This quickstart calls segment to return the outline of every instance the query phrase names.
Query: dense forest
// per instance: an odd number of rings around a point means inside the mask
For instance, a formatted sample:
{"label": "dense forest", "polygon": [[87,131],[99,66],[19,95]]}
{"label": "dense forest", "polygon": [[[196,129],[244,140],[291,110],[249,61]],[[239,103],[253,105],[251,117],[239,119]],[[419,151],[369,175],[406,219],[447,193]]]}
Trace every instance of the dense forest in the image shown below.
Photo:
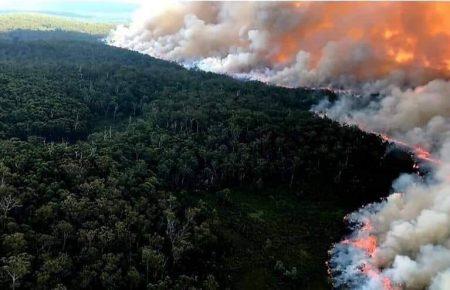
{"label": "dense forest", "polygon": [[360,205],[380,198],[389,192],[391,182],[402,171],[412,170],[411,155],[387,149],[389,145],[375,135],[367,134],[354,127],[344,126],[310,112],[311,106],[324,98],[333,99],[337,97],[329,90],[287,89],[184,68],[178,65],[102,44],[96,37],[74,32],[13,31],[0,35],[0,226],[1,288],[28,289],[329,289],[326,271],[327,249],[344,234],[343,216]]}
{"label": "dense forest", "polygon": [[0,32],[6,32],[16,30],[51,31],[60,30],[78,32],[94,35],[102,36],[108,33],[114,26],[114,25],[106,23],[92,23],[79,21],[64,17],[59,17],[36,13],[22,13],[6,12],[2,13],[0,9]]}

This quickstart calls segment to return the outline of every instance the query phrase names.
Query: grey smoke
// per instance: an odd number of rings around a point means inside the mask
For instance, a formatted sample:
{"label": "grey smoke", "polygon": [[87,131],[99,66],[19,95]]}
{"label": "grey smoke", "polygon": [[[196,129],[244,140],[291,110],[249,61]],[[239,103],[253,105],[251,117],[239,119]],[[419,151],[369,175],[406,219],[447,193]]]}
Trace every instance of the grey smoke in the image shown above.
{"label": "grey smoke", "polygon": [[[337,244],[332,250],[331,266],[336,286],[345,286],[354,289],[385,289],[381,277],[386,277],[400,289],[450,290],[450,92],[449,69],[445,64],[446,56],[450,56],[450,24],[444,21],[450,11],[450,4],[416,3],[331,3],[247,2],[172,2],[150,1],[137,13],[130,26],[120,26],[112,32],[107,41],[111,44],[210,71],[249,78],[287,87],[303,86],[344,88],[337,103],[325,101],[314,108],[341,122],[356,124],[365,130],[386,134],[412,145],[420,145],[442,160],[442,164],[436,165],[430,178],[424,181],[413,175],[402,176],[392,185],[395,192],[384,201],[370,205],[350,215],[348,219],[357,225],[369,221],[373,228],[368,232],[356,226],[349,239],[366,238],[368,234],[377,238],[378,246],[373,256],[346,243]],[[379,272],[375,278],[361,273],[362,265],[370,266]]]}

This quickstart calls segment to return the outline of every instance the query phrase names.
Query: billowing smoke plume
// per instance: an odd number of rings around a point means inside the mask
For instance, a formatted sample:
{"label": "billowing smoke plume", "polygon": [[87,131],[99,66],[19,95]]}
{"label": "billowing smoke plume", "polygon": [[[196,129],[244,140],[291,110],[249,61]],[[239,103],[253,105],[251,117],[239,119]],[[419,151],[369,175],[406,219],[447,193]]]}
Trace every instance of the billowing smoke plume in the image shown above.
{"label": "billowing smoke plume", "polygon": [[143,6],[129,26],[121,26],[111,33],[108,43],[206,70],[255,79],[283,86],[323,86],[339,89],[341,97],[336,103],[324,101],[315,108],[340,121],[356,124],[366,130],[384,134],[416,148],[417,157],[435,166],[433,172],[425,179],[410,175],[403,176],[392,186],[395,192],[384,201],[370,205],[349,216],[348,220],[355,228],[353,234],[333,248],[330,265],[336,287],[349,287],[353,289],[417,289],[450,290],[450,37],[450,3],[329,3],[259,2],[184,2],[148,1],[153,3]]}
{"label": "billowing smoke plume", "polygon": [[422,86],[404,89],[391,85],[379,91],[380,95],[376,96],[362,92],[355,97],[355,93],[341,94],[341,98],[335,103],[331,104],[325,101],[318,105],[315,109],[321,111],[326,111],[329,117],[348,123],[354,123],[363,129],[388,135],[409,144],[423,147],[436,153],[450,138],[450,81],[441,79],[436,79]]}
{"label": "billowing smoke plume", "polygon": [[450,5],[427,3],[318,3],[296,2],[193,2],[150,1],[136,15],[131,25],[117,28],[110,36],[109,41],[115,45],[139,51],[161,58],[198,66],[203,69],[221,73],[240,74],[285,86],[349,85],[383,80],[382,86],[387,82],[399,85],[418,85],[442,75],[448,75],[450,67],[450,18]]}
{"label": "billowing smoke plume", "polygon": [[450,289],[450,169],[450,141],[441,148],[442,164],[438,166],[434,175],[424,181],[415,176],[405,175],[398,179],[394,185],[394,190],[399,192],[389,196],[385,201],[370,205],[353,214],[348,217],[349,221],[357,227],[351,238],[340,243],[332,250],[331,269],[335,279],[336,286],[349,285],[357,289],[419,289],[446,290]]}

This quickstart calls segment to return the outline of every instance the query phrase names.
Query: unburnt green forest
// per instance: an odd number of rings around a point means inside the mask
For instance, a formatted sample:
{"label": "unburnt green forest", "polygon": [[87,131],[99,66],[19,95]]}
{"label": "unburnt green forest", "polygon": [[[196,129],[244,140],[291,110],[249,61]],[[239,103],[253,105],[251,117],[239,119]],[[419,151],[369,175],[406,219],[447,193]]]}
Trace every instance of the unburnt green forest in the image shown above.
{"label": "unburnt green forest", "polygon": [[377,200],[389,192],[391,182],[403,171],[412,171],[412,161],[409,154],[387,150],[389,145],[376,136],[310,113],[310,107],[325,98],[333,100],[337,97],[329,90],[287,89],[184,68],[177,65],[133,52],[107,46],[94,36],[75,32],[22,30],[3,33],[0,40],[0,289],[330,289],[325,265],[329,248],[345,234],[344,215],[365,203]]}
{"label": "unburnt green forest", "polygon": [[0,9],[0,31],[3,32],[22,29],[23,30],[46,31],[55,31],[60,30],[67,31],[80,32],[88,34],[102,36],[109,33],[108,32],[115,27],[114,25],[105,23],[100,23],[84,22],[64,17],[52,16],[39,13],[28,13],[6,12],[2,13]]}

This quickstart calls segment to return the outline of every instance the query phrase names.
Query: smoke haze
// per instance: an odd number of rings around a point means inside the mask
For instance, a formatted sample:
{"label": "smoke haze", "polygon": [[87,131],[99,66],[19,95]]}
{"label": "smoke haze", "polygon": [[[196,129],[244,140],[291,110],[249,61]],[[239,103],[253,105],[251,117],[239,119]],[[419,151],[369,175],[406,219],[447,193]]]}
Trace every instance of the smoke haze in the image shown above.
{"label": "smoke haze", "polygon": [[402,176],[393,186],[395,192],[384,201],[370,205],[349,216],[349,220],[354,226],[354,234],[332,248],[330,265],[336,287],[345,286],[355,289],[450,289],[450,49],[450,3],[384,3],[232,2],[166,2],[145,4],[136,14],[131,25],[118,27],[107,39],[110,44],[210,71],[259,80],[278,85],[291,87],[306,86],[342,89],[339,100],[333,104],[325,100],[314,109],[324,112],[330,117],[343,122],[356,124],[365,130],[385,134],[422,150],[424,159],[428,158],[427,150],[440,161],[433,163],[434,171],[425,181],[413,175]]}
{"label": "smoke haze", "polygon": [[397,84],[417,85],[449,73],[450,63],[449,31],[450,25],[450,4],[418,3],[319,3],[297,2],[177,2],[165,1],[161,3],[148,3],[138,12],[130,26],[117,28],[110,36],[110,42],[115,45],[135,50],[161,58],[196,65],[206,70],[231,74],[244,74],[280,85],[289,86],[345,85],[384,80]]}

